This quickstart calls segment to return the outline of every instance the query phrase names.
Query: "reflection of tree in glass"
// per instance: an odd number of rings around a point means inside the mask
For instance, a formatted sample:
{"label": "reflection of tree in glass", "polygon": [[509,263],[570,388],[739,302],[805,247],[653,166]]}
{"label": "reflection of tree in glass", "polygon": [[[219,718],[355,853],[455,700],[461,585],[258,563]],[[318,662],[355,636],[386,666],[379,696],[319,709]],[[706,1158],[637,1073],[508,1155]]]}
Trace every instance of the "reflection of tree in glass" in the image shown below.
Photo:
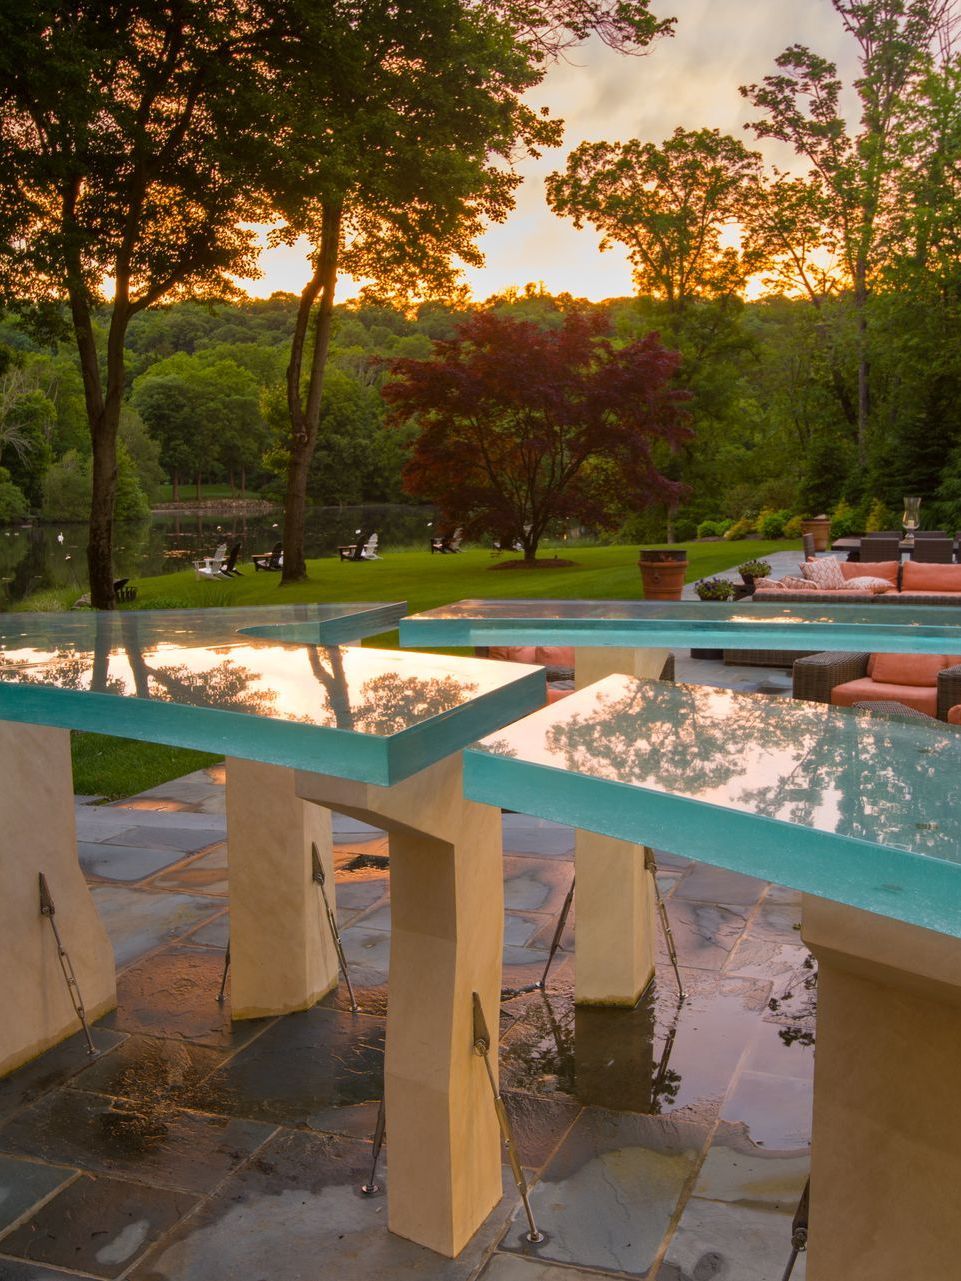
{"label": "reflection of tree in glass", "polygon": [[69,648],[57,649],[40,667],[35,660],[23,659],[8,659],[0,669],[0,680],[26,685],[41,686],[55,686],[61,689],[75,691],[94,689],[98,692],[121,694],[125,692],[124,680],[108,677],[105,670],[96,672],[100,684],[94,686],[90,653],[81,653]]}
{"label": "reflection of tree in glass", "polygon": [[823,825],[852,837],[905,844],[916,850],[944,850],[944,836],[939,832],[938,813],[961,806],[961,771],[957,770],[959,740],[949,730],[864,717],[846,710],[793,701],[788,704],[704,687],[663,685],[653,682],[629,686],[622,695],[598,691],[596,709],[551,726],[544,739],[548,750],[561,756],[567,769],[591,776],[608,777],[697,797],[726,786],[728,803],[744,806],[756,813],[805,826]]}
{"label": "reflection of tree in glass", "polygon": [[[732,703],[730,693],[703,686],[679,686],[653,681],[631,685],[617,697],[599,690],[596,710],[587,715],[577,714],[548,728],[545,741],[548,750],[562,756],[567,770],[593,776],[612,777],[640,785],[649,782],[690,793],[719,788],[745,771],[744,748],[757,743],[772,751],[805,751],[803,728],[770,717],[770,704],[765,700],[742,697]],[[814,718],[823,729],[824,709],[819,706]]]}
{"label": "reflection of tree in glass", "polygon": [[387,735],[398,732],[413,724],[441,714],[463,703],[477,688],[476,683],[464,682],[452,676],[425,678],[403,675],[398,671],[387,671],[364,682],[360,688],[360,703],[355,708],[351,706],[349,685],[341,649],[310,646],[307,651],[312,672],[325,689],[336,727],[372,734]]}
{"label": "reflection of tree in glass", "polygon": [[276,691],[250,689],[250,683],[258,679],[258,674],[228,659],[205,671],[195,671],[185,664],[153,667],[147,666],[150,696],[157,701],[182,703],[265,716],[271,715],[277,699]]}
{"label": "reflection of tree in glass", "polygon": [[403,675],[395,671],[388,671],[365,682],[361,688],[362,703],[354,709],[355,727],[368,733],[387,735],[398,732],[410,725],[432,718],[464,703],[477,689],[476,683],[466,682],[452,676],[425,678]]}

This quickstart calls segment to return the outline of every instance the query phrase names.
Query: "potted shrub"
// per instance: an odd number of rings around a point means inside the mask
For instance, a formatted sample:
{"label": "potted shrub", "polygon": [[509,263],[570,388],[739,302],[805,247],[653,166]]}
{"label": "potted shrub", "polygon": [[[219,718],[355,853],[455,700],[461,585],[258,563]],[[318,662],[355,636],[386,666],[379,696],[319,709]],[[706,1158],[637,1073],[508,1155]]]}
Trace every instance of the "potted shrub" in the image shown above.
{"label": "potted shrub", "polygon": [[639,557],[639,565],[645,598],[651,600],[681,600],[687,566],[687,552],[685,548],[671,548],[667,549],[641,549]]}
{"label": "potted shrub", "polygon": [[771,564],[764,560],[756,559],[747,561],[738,566],[738,570],[747,588],[753,592],[756,579],[765,578],[771,574],[772,570]]}
{"label": "potted shrub", "polygon": [[735,585],[729,579],[715,577],[698,581],[695,585],[695,591],[701,601],[728,601],[734,598],[735,592]]}

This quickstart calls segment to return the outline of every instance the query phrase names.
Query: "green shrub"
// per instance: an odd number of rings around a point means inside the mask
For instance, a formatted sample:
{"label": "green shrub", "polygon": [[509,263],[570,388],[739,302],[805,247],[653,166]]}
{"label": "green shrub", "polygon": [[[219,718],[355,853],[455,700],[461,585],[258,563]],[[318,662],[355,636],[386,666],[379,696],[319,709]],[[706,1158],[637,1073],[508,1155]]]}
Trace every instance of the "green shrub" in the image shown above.
{"label": "green shrub", "polygon": [[22,490],[12,482],[10,473],[7,469],[0,467],[0,524],[8,523],[20,520],[28,514],[29,508],[28,500]]}
{"label": "green shrub", "polygon": [[831,534],[832,540],[861,532],[860,526],[862,522],[858,518],[858,514],[854,507],[842,498],[837,505],[831,517]]}
{"label": "green shrub", "polygon": [[761,512],[756,523],[756,531],[761,538],[773,540],[783,538],[786,525],[790,517],[790,513],[786,510],[774,511],[769,509]]}
{"label": "green shrub", "polygon": [[680,542],[685,542],[693,540],[697,535],[697,527],[692,520],[685,518],[675,520],[673,532],[675,541]]}
{"label": "green shrub", "polygon": [[802,525],[803,517],[799,515],[792,517],[784,523],[783,538],[794,540],[799,540],[802,535]]}
{"label": "green shrub", "polygon": [[733,524],[729,528],[724,534],[724,538],[730,541],[749,538],[754,534],[754,519],[748,516],[744,516]]}
{"label": "green shrub", "polygon": [[732,521],[728,519],[722,519],[714,520],[708,519],[703,521],[697,526],[696,537],[700,539],[723,537],[732,524]]}
{"label": "green shrub", "polygon": [[895,514],[885,505],[881,499],[875,498],[871,503],[866,516],[864,532],[869,533],[875,533],[896,528],[900,523],[900,516]]}

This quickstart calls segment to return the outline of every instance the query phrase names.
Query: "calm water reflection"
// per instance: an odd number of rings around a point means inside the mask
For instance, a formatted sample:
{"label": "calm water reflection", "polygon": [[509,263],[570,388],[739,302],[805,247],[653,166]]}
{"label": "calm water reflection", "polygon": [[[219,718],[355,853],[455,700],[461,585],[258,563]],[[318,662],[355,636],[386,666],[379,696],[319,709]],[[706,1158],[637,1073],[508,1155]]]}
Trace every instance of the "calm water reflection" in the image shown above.
{"label": "calm water reflection", "polygon": [[[192,560],[211,553],[219,542],[241,541],[243,561],[253,554],[268,551],[282,536],[282,511],[278,511],[260,516],[163,513],[135,525],[117,526],[115,541],[115,565],[118,576],[134,578],[176,572],[189,567]],[[75,585],[78,595],[86,589],[86,526],[78,523],[24,527],[0,527],[0,610],[38,591]],[[428,545],[433,510],[399,505],[372,505],[361,507],[315,508],[307,514],[306,549],[308,557],[335,555],[338,545],[354,541],[356,528],[377,530],[382,548]]]}

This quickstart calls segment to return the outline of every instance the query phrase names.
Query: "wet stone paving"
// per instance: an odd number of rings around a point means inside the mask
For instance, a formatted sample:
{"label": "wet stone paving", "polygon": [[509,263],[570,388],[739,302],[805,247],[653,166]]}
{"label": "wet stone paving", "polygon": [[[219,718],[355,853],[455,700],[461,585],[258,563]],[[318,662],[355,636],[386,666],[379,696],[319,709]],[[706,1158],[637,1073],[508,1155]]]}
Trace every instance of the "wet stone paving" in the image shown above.
{"label": "wet stone paving", "polygon": [[[119,1006],[94,1028],[100,1057],[89,1059],[79,1034],[0,1082],[0,1281],[53,1281],[70,1276],[158,1281],[368,1281],[379,1276],[455,1281],[570,1281],[611,1274],[667,1281],[780,1281],[789,1255],[792,1217],[807,1176],[811,1117],[815,975],[799,934],[798,894],[662,852],[657,877],[672,921],[687,999],[681,1004],[662,937],[655,983],[632,1010],[574,1009],[573,998],[575,905],[545,992],[528,992],[502,1001],[501,1078],[544,1242],[531,1246],[506,1172],[504,1198],[458,1260],[447,1260],[387,1232],[385,1195],[363,1197],[382,1082],[390,919],[386,836],[353,820],[335,818],[338,914],[362,1013],[353,1015],[341,990],[307,1013],[231,1024],[229,1002],[217,1004],[227,932],[227,875],[222,772],[215,769],[182,778],[120,805],[77,804],[80,858],[116,950]],[[538,979],[573,872],[573,831],[543,821],[505,814],[505,990]],[[785,673],[752,671],[750,675],[782,692]],[[379,1178],[389,1180],[389,1137]],[[792,1280],[805,1276],[802,1254]]]}

